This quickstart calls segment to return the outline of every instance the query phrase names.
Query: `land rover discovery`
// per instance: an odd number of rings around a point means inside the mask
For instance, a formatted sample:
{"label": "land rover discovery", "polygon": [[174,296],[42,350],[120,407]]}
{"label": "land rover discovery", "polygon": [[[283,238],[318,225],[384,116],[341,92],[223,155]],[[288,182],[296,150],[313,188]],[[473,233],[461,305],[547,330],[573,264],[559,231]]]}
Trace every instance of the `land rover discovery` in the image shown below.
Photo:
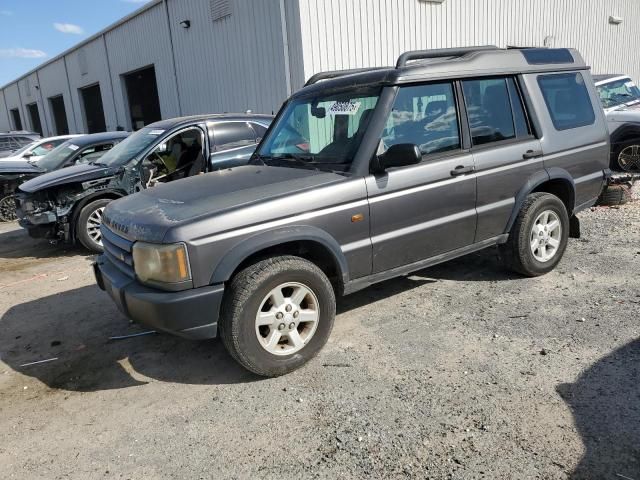
{"label": "land rover discovery", "polygon": [[127,317],[155,329],[195,339],[220,336],[227,349],[244,367],[262,376],[276,376],[292,371],[316,355],[328,339],[334,320],[337,295],[348,294],[369,285],[498,244],[507,266],[531,278],[551,271],[562,258],[569,236],[579,236],[578,212],[594,204],[607,178],[609,150],[606,123],[589,70],[578,51],[570,49],[500,49],[492,47],[405,52],[393,68],[320,73],[285,103],[248,165],[165,184],[113,202],[105,209],[102,232],[105,251],[94,266],[97,281]]}

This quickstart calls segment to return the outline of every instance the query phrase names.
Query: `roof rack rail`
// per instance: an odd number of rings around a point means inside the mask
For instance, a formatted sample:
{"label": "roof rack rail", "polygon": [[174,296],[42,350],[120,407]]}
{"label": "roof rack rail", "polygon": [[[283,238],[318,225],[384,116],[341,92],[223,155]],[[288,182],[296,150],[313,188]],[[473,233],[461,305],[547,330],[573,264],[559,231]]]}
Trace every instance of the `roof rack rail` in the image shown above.
{"label": "roof rack rail", "polygon": [[363,68],[340,70],[320,72],[311,76],[305,84],[305,86],[311,85],[318,82],[318,81],[335,78],[342,76],[359,73],[377,70],[386,69],[390,67],[372,67],[368,68]]}
{"label": "roof rack rail", "polygon": [[404,67],[410,61],[414,60],[435,58],[452,57],[459,57],[471,53],[481,51],[496,50],[500,49],[496,46],[492,45],[484,45],[486,46],[481,46],[457,48],[449,48],[426,50],[409,51],[402,54],[398,59],[396,64],[396,68]]}

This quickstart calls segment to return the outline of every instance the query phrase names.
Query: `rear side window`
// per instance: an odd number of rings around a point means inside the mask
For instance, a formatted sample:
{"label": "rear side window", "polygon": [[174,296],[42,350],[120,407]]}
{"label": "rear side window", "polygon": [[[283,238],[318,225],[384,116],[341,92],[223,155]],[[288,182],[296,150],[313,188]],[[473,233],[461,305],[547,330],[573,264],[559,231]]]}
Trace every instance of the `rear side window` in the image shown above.
{"label": "rear side window", "polygon": [[578,73],[563,73],[565,74],[538,75],[538,82],[555,128],[559,131],[591,125],[595,122],[595,114],[582,74]]}
{"label": "rear side window", "polygon": [[216,147],[216,151],[223,151],[246,146],[252,144],[256,144],[256,134],[247,122],[230,122],[228,123],[218,123],[213,126],[215,147]]}
{"label": "rear side window", "polygon": [[512,76],[503,78],[492,78],[463,81],[462,84],[468,116],[473,145],[477,146],[505,140],[510,140],[518,138],[527,138],[531,135],[531,131],[516,81]]}
{"label": "rear side window", "polygon": [[257,141],[260,141],[264,136],[267,130],[267,127],[257,123],[251,123],[251,125],[257,136]]}

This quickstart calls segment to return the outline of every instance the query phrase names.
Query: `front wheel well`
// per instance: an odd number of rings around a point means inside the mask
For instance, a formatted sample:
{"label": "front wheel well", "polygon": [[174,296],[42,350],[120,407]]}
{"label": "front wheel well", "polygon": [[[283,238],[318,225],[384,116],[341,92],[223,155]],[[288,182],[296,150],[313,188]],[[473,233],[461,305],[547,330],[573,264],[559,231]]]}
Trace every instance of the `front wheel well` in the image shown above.
{"label": "front wheel well", "polygon": [[123,195],[117,193],[112,191],[106,191],[100,193],[94,194],[86,197],[81,200],[75,205],[71,214],[69,223],[71,230],[73,234],[73,240],[75,241],[76,228],[76,224],[81,211],[85,206],[94,201],[104,199],[108,199],[115,200],[123,197]]}
{"label": "front wheel well", "polygon": [[230,280],[248,266],[262,259],[269,257],[283,255],[290,255],[303,258],[313,263],[325,273],[333,286],[338,292],[342,291],[343,283],[340,268],[334,256],[330,250],[319,242],[308,240],[296,240],[275,245],[262,249],[253,253],[243,260],[236,268],[231,275],[229,279]]}

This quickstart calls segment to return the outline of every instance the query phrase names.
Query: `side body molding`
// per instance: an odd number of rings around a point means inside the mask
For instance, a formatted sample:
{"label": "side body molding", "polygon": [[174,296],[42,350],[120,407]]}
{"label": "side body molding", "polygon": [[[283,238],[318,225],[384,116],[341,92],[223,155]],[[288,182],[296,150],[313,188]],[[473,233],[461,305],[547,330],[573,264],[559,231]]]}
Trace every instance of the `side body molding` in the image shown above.
{"label": "side body molding", "polygon": [[242,241],[227,252],[215,268],[210,283],[215,284],[228,281],[235,270],[244,260],[256,253],[265,249],[289,242],[304,241],[318,244],[326,249],[330,253],[343,282],[347,283],[349,279],[349,271],[347,261],[338,242],[327,232],[319,228],[306,225],[290,225],[259,233]]}

